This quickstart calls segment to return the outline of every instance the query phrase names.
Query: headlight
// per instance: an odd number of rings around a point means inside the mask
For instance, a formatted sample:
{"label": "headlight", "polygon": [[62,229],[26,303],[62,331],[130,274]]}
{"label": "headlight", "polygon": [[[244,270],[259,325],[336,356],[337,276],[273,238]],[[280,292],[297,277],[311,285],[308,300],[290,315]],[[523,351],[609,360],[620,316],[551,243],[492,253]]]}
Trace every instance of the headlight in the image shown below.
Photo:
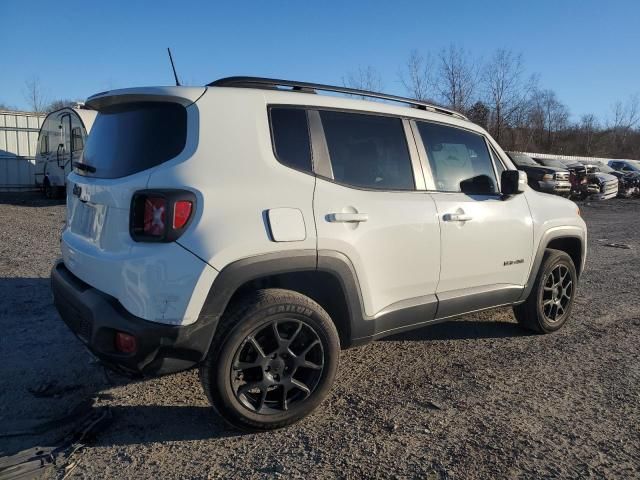
{"label": "headlight", "polygon": [[542,178],[543,181],[552,181],[554,179],[554,175],[552,174],[544,174]]}

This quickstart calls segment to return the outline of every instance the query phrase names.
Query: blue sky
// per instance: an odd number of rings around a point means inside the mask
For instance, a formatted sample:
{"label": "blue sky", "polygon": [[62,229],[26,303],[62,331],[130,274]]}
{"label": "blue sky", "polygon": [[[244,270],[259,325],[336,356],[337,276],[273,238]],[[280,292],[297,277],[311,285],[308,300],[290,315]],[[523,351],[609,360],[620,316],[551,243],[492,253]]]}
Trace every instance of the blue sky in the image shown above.
{"label": "blue sky", "polygon": [[397,74],[412,49],[436,51],[453,43],[470,51],[475,57],[488,58],[497,47],[522,53],[528,73],[539,73],[541,86],[553,89],[569,107],[574,119],[589,111],[606,120],[613,102],[640,91],[640,1],[460,1],[374,1],[332,2],[246,1],[242,2],[139,1],[7,0],[0,1],[0,102],[27,109],[24,93],[25,80],[37,75],[49,98],[83,98],[105,89],[169,84],[173,81],[165,49],[171,46],[181,80],[198,85],[229,75],[259,75],[339,84],[348,72],[370,65],[381,73],[385,92],[405,94]]}

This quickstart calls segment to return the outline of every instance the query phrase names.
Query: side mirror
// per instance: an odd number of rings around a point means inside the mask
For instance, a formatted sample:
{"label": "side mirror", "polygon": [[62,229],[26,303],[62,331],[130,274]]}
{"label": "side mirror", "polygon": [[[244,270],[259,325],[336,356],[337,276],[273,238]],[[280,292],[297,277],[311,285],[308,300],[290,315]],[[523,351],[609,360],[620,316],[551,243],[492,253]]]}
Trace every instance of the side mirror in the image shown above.
{"label": "side mirror", "polygon": [[504,170],[501,175],[501,192],[505,195],[511,195],[523,193],[527,184],[527,176],[526,172],[518,170]]}

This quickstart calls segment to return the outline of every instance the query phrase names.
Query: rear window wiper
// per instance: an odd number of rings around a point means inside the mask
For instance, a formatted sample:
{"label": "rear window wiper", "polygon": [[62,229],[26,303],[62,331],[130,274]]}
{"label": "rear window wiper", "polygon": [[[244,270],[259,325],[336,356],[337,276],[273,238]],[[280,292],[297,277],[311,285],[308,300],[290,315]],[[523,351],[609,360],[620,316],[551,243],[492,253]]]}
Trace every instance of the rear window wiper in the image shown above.
{"label": "rear window wiper", "polygon": [[93,166],[86,164],[78,162],[73,162],[73,167],[77,168],[80,170],[86,171],[91,173],[95,173],[97,169]]}

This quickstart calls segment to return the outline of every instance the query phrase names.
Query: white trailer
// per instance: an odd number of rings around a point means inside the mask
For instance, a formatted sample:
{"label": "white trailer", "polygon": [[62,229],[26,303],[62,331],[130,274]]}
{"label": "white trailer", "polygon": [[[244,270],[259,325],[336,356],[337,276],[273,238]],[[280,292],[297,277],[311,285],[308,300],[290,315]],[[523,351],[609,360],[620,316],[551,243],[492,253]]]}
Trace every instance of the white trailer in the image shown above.
{"label": "white trailer", "polygon": [[8,191],[34,189],[35,160],[38,134],[44,119],[44,115],[31,112],[0,110],[0,191]]}
{"label": "white trailer", "polygon": [[61,195],[66,187],[66,178],[73,166],[73,162],[78,161],[83,151],[86,140],[98,112],[79,106],[74,108],[68,107],[49,113],[42,124],[37,142],[36,165],[35,183],[41,187],[48,198]]}

